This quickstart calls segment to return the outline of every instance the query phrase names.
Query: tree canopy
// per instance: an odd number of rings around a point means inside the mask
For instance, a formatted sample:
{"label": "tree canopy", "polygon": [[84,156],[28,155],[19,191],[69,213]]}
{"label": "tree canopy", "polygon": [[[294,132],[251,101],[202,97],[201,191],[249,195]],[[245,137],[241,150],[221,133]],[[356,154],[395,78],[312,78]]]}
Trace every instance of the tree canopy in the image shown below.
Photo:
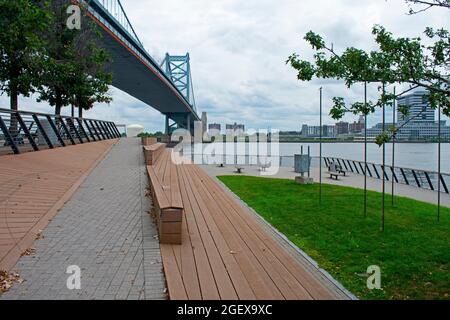
{"label": "tree canopy", "polygon": [[43,1],[17,0],[13,1],[7,0],[0,0],[0,90],[7,93],[11,98],[11,108],[15,110],[18,108],[17,96],[20,94],[27,96],[35,90],[39,83],[43,68],[45,41],[40,37],[40,33],[47,29],[51,18],[51,14],[49,10],[49,1]]}
{"label": "tree canopy", "polygon": [[53,0],[52,5],[52,11],[55,17],[54,22],[51,27],[44,35],[47,41],[47,62],[42,83],[39,90],[40,95],[38,101],[47,101],[50,105],[55,107],[55,113],[59,114],[62,107],[72,104],[83,109],[90,109],[95,102],[110,102],[112,98],[108,96],[109,85],[112,81],[112,75],[104,70],[110,58],[105,50],[99,47],[94,41],[100,37],[93,22],[84,18],[81,30],[67,28],[67,3],[62,0]]}
{"label": "tree canopy", "polygon": [[[70,3],[65,0],[0,0],[0,80],[0,90],[7,93],[11,98],[11,109],[17,109],[17,99],[18,95],[28,96],[35,91],[39,92],[38,102],[45,101],[55,108],[55,113],[59,114],[62,107],[72,104],[83,109],[89,109],[97,102],[110,102],[111,98],[108,94],[109,86],[112,82],[112,75],[105,70],[110,59],[106,51],[98,46],[100,35],[91,19],[84,16],[81,30],[69,29],[67,25],[68,16],[67,8]],[[81,7],[83,13],[87,8]]]}
{"label": "tree canopy", "polygon": [[[354,102],[348,107],[342,97],[333,98],[333,106],[329,115],[334,119],[340,119],[348,112],[365,115],[375,112],[377,107],[391,104],[393,100],[416,88],[425,88],[428,92],[427,96],[432,108],[441,108],[443,114],[450,116],[449,90],[450,44],[449,32],[445,28],[435,29],[428,27],[423,34],[424,40],[420,37],[412,38],[396,37],[382,26],[376,24],[371,31],[377,46],[378,50],[367,51],[354,47],[349,47],[341,53],[336,52],[331,45],[327,45],[323,37],[312,31],[308,32],[304,38],[311,46],[315,53],[313,62],[301,59],[300,55],[293,53],[286,62],[298,71],[297,78],[302,81],[311,81],[313,77],[343,80],[348,88],[357,83],[375,83],[379,84],[380,97],[376,102]],[[396,94],[381,89],[386,85],[408,85],[407,89]],[[447,8],[449,1],[443,1],[436,0],[428,3],[428,7],[437,6]],[[381,144],[390,138],[385,134],[376,141]],[[399,111],[406,115],[408,111],[408,106],[399,106]],[[425,1],[418,1],[412,0],[407,2],[424,4]],[[392,134],[396,134],[396,128],[391,128]]]}

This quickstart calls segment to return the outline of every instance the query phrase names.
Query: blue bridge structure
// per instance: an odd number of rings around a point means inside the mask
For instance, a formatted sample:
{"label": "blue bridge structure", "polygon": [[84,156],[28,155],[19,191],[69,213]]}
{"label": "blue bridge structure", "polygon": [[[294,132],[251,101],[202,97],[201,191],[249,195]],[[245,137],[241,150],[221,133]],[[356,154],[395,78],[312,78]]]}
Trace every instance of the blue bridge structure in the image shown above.
{"label": "blue bridge structure", "polygon": [[195,121],[201,121],[196,109],[191,75],[189,54],[174,56],[166,54],[164,61],[157,63],[144,47],[128,18],[120,0],[71,0],[75,4],[79,4],[86,8],[86,15],[97,24],[101,33],[100,45],[108,51],[112,61],[108,67],[113,75],[113,86],[127,93],[157,110],[166,116],[166,133],[170,134],[175,128],[182,128],[193,131]]}

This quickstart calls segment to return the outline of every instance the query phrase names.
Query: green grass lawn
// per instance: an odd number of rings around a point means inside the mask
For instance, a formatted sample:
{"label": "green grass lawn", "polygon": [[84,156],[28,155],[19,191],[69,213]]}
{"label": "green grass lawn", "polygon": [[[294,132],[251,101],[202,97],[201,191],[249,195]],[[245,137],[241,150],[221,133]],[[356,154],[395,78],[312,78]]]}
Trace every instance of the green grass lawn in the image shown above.
{"label": "green grass lawn", "polygon": [[[449,263],[450,259],[450,209],[444,207],[441,211],[441,221],[437,222],[437,206],[397,196],[392,208],[390,196],[386,196],[385,231],[380,231],[381,202],[382,196],[376,192],[368,191],[368,208],[367,219],[363,214],[363,190],[353,188],[330,185],[323,185],[323,201],[319,205],[319,185],[299,185],[289,180],[242,176],[222,176],[218,178],[270,223],[314,259],[348,289],[361,299],[449,299],[450,289]],[[381,269],[381,280],[382,290],[367,290],[365,273],[369,265],[378,265]]]}

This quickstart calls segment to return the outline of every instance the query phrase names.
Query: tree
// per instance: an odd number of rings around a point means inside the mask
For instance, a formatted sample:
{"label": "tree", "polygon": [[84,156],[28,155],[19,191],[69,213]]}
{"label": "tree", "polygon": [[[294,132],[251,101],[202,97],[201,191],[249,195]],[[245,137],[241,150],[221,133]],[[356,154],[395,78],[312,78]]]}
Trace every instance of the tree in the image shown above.
{"label": "tree", "polygon": [[[375,102],[357,102],[347,106],[341,96],[333,99],[334,104],[330,112],[332,119],[341,119],[347,111],[356,114],[367,114],[375,112],[376,108],[391,104],[393,100],[416,88],[424,88],[428,90],[427,97],[432,108],[441,107],[444,114],[450,116],[449,90],[450,44],[449,32],[443,28],[436,30],[432,28],[427,28],[424,33],[428,44],[422,43],[422,38],[396,38],[382,26],[377,25],[373,27],[372,32],[379,49],[369,52],[353,47],[347,48],[343,53],[339,54],[330,46],[326,44],[321,36],[311,31],[306,34],[305,39],[315,51],[313,63],[301,59],[295,53],[288,58],[287,62],[298,71],[298,79],[302,81],[309,81],[315,76],[319,78],[331,78],[343,80],[348,87],[358,83],[377,83],[382,85],[397,84],[406,84],[410,87],[398,94],[382,91],[380,86],[380,98]],[[378,145],[382,144],[391,138],[385,131],[377,140]],[[399,111],[405,116],[408,112],[408,106],[399,106]],[[392,136],[397,132],[398,128],[391,127]],[[441,7],[446,7],[444,1]],[[408,2],[419,2],[412,0]]]}
{"label": "tree", "polygon": [[62,107],[72,104],[83,109],[90,109],[95,102],[110,102],[111,98],[107,95],[112,79],[112,75],[104,71],[106,64],[109,60],[108,54],[95,43],[100,36],[90,18],[84,17],[81,30],[67,28],[67,5],[65,0],[53,0],[52,9],[55,15],[55,22],[45,35],[48,42],[48,56],[44,80],[44,84],[40,89],[40,95],[38,101],[47,101],[50,105],[55,107],[55,114],[59,115]]}
{"label": "tree", "polygon": [[7,0],[0,0],[0,90],[7,93],[10,97],[10,106],[12,110],[18,110],[18,95],[29,96],[35,89],[39,85],[40,75],[44,58],[43,54],[45,43],[38,33],[47,29],[51,16],[48,10],[48,1],[17,0],[13,1]]}
{"label": "tree", "polygon": [[[422,0],[405,0],[405,1],[409,6],[410,7],[409,12],[410,15],[419,13],[435,7],[439,7],[450,8],[450,1],[448,0],[428,0],[430,1]],[[418,6],[418,5],[422,7],[418,8],[420,9],[414,8]]]}

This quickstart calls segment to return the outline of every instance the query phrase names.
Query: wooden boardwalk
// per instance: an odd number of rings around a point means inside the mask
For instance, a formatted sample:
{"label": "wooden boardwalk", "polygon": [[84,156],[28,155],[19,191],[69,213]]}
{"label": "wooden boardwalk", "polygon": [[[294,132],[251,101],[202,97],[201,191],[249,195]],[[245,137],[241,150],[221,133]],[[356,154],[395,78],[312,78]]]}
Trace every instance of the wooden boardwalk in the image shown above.
{"label": "wooden boardwalk", "polygon": [[[182,245],[161,244],[161,250],[170,299],[211,300],[233,300],[237,299],[252,300],[286,299],[290,300],[303,299],[335,299],[339,298],[332,290],[328,289],[287,251],[268,231],[263,228],[252,213],[229,194],[212,178],[197,165],[187,165],[169,166],[171,150],[167,150],[156,165],[156,173],[167,181],[178,178],[184,211],[182,234]],[[176,170],[168,169],[176,166]]]}
{"label": "wooden boardwalk", "polygon": [[15,155],[0,156],[0,270],[9,270],[13,267],[24,251],[30,248],[40,231],[46,227],[48,223],[74,192],[91,171],[103,158],[110,149],[118,140],[114,139],[71,146],[36,152],[32,152]]}

